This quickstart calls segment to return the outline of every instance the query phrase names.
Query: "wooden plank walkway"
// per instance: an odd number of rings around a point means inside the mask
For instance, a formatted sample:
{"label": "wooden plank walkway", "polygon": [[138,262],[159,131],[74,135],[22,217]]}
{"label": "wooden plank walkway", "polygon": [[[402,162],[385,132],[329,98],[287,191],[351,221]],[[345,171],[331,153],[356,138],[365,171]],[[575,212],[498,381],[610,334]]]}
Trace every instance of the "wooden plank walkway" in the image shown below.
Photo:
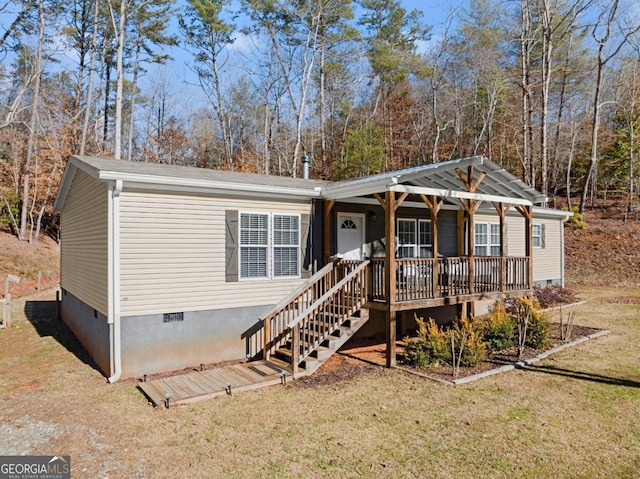
{"label": "wooden plank walkway", "polygon": [[[139,383],[139,387],[155,406],[162,405],[167,406],[192,403],[217,396],[264,387],[280,383],[285,383],[291,373],[268,361],[255,361],[218,368],[190,373]],[[169,399],[167,405],[167,394]]]}

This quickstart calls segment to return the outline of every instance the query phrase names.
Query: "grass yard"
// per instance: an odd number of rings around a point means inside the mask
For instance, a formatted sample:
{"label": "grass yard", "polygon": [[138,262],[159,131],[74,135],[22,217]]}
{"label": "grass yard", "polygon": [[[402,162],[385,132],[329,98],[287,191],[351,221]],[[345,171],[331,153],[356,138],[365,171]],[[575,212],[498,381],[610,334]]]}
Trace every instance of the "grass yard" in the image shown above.
{"label": "grass yard", "polygon": [[[192,406],[153,409],[130,380],[108,386],[100,373],[93,368],[66,327],[55,321],[31,322],[17,318],[10,330],[0,330],[0,454],[70,454],[73,478],[261,478],[387,478],[636,478],[640,469],[640,308],[640,290],[601,289],[580,294],[588,303],[576,307],[576,323],[611,330],[611,334],[566,350],[529,369],[514,371],[458,387],[446,386],[393,370],[371,368],[351,379],[298,382],[211,400]],[[52,300],[50,292],[28,300]]]}

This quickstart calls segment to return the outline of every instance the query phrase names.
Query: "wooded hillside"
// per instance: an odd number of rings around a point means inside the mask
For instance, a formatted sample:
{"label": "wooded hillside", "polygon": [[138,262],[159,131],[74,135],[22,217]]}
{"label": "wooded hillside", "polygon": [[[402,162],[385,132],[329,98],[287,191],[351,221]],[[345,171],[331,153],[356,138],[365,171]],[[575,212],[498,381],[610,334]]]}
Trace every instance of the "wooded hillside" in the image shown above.
{"label": "wooded hillside", "polygon": [[[191,165],[294,176],[299,175],[301,156],[309,155],[314,177],[340,179],[454,158],[481,154],[504,166],[552,199],[578,194],[580,210],[613,189],[625,196],[626,208],[633,209],[638,191],[637,159],[640,106],[640,21],[637,4],[630,0],[522,0],[518,2],[472,0],[447,16],[450,20],[434,29],[419,11],[407,11],[398,0],[315,0],[294,2],[282,0],[71,0],[11,0],[0,6],[0,47],[3,51],[0,87],[0,220],[23,239],[37,240],[41,224],[55,237],[56,221],[51,209],[65,161],[72,154],[98,155],[129,160]],[[185,86],[167,64],[171,56],[185,58],[197,86]]]}

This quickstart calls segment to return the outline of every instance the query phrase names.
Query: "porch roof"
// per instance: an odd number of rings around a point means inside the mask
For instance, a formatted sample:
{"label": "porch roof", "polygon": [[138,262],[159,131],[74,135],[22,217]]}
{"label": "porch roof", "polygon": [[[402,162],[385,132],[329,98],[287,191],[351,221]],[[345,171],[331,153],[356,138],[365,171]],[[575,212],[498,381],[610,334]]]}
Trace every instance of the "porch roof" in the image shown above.
{"label": "porch roof", "polygon": [[[322,190],[322,196],[327,199],[342,199],[379,193],[386,191],[406,192],[412,194],[436,195],[444,198],[507,202],[518,205],[529,205],[543,203],[545,198],[542,194],[498,165],[481,156],[472,157],[418,166],[402,170],[393,171],[358,179],[343,181],[324,186]],[[464,187],[455,169],[465,170],[468,166],[473,166],[476,176],[482,173],[487,174],[474,193],[469,193]]]}

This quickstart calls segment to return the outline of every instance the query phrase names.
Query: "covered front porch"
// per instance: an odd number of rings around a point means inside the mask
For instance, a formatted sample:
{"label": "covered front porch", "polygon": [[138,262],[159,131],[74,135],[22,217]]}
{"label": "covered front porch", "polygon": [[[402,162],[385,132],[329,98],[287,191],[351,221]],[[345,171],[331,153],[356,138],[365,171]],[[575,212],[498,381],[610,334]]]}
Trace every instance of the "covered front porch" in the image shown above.
{"label": "covered front porch", "polygon": [[[366,308],[386,311],[387,367],[395,365],[396,312],[448,305],[459,305],[458,312],[463,315],[473,314],[475,301],[531,294],[533,285],[532,236],[533,205],[543,200],[540,194],[496,165],[479,157],[475,157],[378,175],[367,179],[339,183],[325,190],[323,205],[323,259],[326,265],[334,255],[353,261],[368,259]],[[374,235],[362,233],[362,237],[371,239],[359,251],[340,247],[341,228],[358,228],[358,218],[362,218],[362,228],[378,229]],[[507,249],[507,215],[516,211],[522,224],[517,230],[522,232],[513,248],[525,254],[509,255]],[[476,230],[477,214],[496,219],[489,229]],[[415,241],[399,226],[401,221],[410,226],[412,220],[417,226],[408,229],[415,234]],[[352,212],[353,218],[346,222],[344,210]],[[376,222],[378,217],[384,218],[383,222]]]}

